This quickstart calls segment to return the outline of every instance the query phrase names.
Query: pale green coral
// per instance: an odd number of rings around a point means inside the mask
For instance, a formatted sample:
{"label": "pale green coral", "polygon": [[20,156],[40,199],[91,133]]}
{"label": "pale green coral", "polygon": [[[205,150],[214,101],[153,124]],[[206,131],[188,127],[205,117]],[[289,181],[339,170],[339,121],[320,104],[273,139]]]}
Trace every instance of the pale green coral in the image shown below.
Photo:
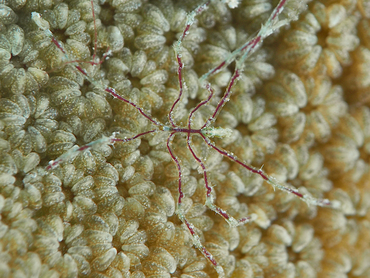
{"label": "pale green coral", "polygon": [[[130,137],[150,129],[150,123],[133,108],[103,92],[97,84],[108,85],[167,125],[167,114],[178,95],[178,67],[172,45],[183,32],[187,12],[195,8],[199,1],[113,0],[93,2],[97,31],[97,49],[94,44],[94,19],[90,0],[5,0],[0,3],[0,277],[161,277],[196,278],[215,277],[216,273],[209,262],[193,247],[193,239],[176,214],[178,195],[178,171],[166,148],[167,132],[159,132],[128,142],[118,142],[113,145],[100,144],[69,159],[51,171],[44,170],[46,165],[76,145],[80,146],[105,136]],[[199,138],[193,137],[194,150],[204,160],[214,192],[216,204],[235,217],[243,217],[252,213],[258,216],[254,222],[232,228],[220,217],[206,209],[204,179],[182,136],[176,136],[171,145],[182,166],[183,213],[192,224],[201,241],[223,267],[227,277],[366,277],[370,275],[369,222],[370,196],[369,167],[370,159],[369,60],[369,10],[367,1],[344,1],[325,0],[310,2],[306,11],[306,1],[288,1],[280,18],[300,18],[284,30],[279,30],[265,41],[264,45],[243,63],[244,69],[229,101],[214,124],[232,130],[230,137],[214,139],[216,143],[257,168],[262,167],[286,186],[317,197],[341,201],[341,210],[308,206],[290,194],[272,189],[263,180],[209,148]],[[183,63],[184,94],[174,112],[175,123],[183,126],[192,108],[210,92],[198,85],[198,77],[222,61],[251,36],[270,15],[277,1],[242,0],[237,9],[231,10],[223,1],[211,1],[209,9],[196,17],[180,49]],[[231,65],[209,78],[217,97],[194,115],[192,126],[198,129],[212,113],[235,67]],[[31,12],[39,12],[67,55],[31,20]],[[78,60],[92,82],[87,81],[69,60]],[[110,56],[102,58],[109,47]]]}

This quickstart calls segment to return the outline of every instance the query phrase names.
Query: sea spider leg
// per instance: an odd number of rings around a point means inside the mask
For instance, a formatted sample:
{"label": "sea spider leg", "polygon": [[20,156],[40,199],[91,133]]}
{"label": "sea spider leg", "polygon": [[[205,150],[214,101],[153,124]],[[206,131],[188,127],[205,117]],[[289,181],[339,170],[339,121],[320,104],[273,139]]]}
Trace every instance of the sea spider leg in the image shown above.
{"label": "sea spider leg", "polygon": [[206,192],[206,201],[205,205],[213,211],[223,217],[226,222],[232,227],[234,227],[245,224],[246,223],[255,220],[257,216],[254,214],[250,216],[244,217],[237,220],[231,216],[224,210],[214,204],[214,199],[212,195],[212,187],[209,182],[207,173],[206,168],[203,161],[197,156],[191,145],[191,137],[189,132],[187,135],[187,144],[189,149],[193,156],[201,167],[203,171],[204,180],[205,184]]}
{"label": "sea spider leg", "polygon": [[[206,73],[200,77],[200,83],[204,82],[211,76],[218,72],[225,67],[235,60],[236,62],[236,67],[234,72],[230,80],[227,88],[224,95],[219,102],[214,112],[207,120],[203,126],[202,129],[207,127],[211,124],[216,120],[218,114],[229,99],[232,92],[231,89],[237,80],[240,75],[240,73],[243,69],[243,63],[247,57],[248,57],[257,50],[258,47],[261,46],[264,39],[273,33],[273,31],[278,29],[282,26],[287,24],[289,22],[287,20],[283,20],[277,23],[278,16],[282,11],[286,0],[280,0],[278,6],[274,9],[272,13],[266,22],[254,37],[235,50],[223,61],[217,66]],[[236,57],[242,53],[242,57],[237,60],[236,61]]]}
{"label": "sea spider leg", "polygon": [[222,69],[229,65],[231,62],[236,61],[237,56],[243,53],[242,59],[239,59],[239,65],[242,66],[243,61],[251,54],[256,51],[258,47],[262,44],[263,40],[270,35],[276,30],[283,26],[288,24],[291,21],[286,19],[277,21],[279,15],[283,10],[287,0],[281,0],[275,8],[266,22],[260,29],[255,37],[247,41],[241,46],[228,55],[229,56],[217,66],[207,72],[200,77],[200,81],[201,83],[208,79],[212,75],[218,72]]}
{"label": "sea spider leg", "polygon": [[[207,99],[199,103],[189,114],[187,124],[187,129],[178,128],[175,123],[173,117],[173,110],[182,97],[183,91],[183,85],[182,74],[183,64],[181,58],[180,48],[183,40],[188,33],[191,25],[194,21],[194,17],[205,9],[209,3],[208,1],[206,4],[200,6],[187,16],[186,26],[183,32],[174,48],[176,57],[178,64],[179,95],[173,104],[168,115],[169,120],[174,130],[167,139],[167,148],[171,156],[177,167],[178,173],[178,191],[177,214],[180,219],[186,226],[192,236],[194,245],[211,263],[220,277],[224,277],[225,275],[222,267],[218,263],[211,253],[205,248],[195,230],[194,225],[187,220],[181,207],[184,196],[182,189],[182,173],[181,166],[177,157],[173,152],[170,145],[176,133],[185,132],[187,133],[187,141],[188,147],[195,159],[200,162],[203,168],[207,191],[207,200],[210,200],[212,189],[209,185],[206,171],[203,162],[197,157],[192,148],[190,142],[190,133],[200,133],[200,130],[192,129],[191,126],[191,119],[195,112],[202,106],[209,102],[214,93],[209,83],[205,86],[210,93]],[[232,219],[236,222],[238,221],[229,217],[226,212],[218,208],[212,207],[213,203],[209,205],[214,211],[222,216],[226,219]]]}
{"label": "sea spider leg", "polygon": [[[250,216],[244,217],[237,220],[231,216],[224,210],[214,204],[214,199],[212,195],[212,187],[209,182],[208,177],[207,171],[204,163],[201,158],[198,157],[193,148],[191,143],[192,143],[191,135],[190,130],[191,132],[191,119],[195,112],[202,106],[206,104],[210,101],[213,96],[213,91],[209,83],[206,86],[210,93],[207,99],[201,102],[190,112],[187,123],[189,132],[187,132],[187,145],[190,151],[195,159],[201,167],[203,171],[204,180],[205,184],[206,192],[206,201],[205,205],[213,211],[223,217],[226,222],[232,227],[235,227],[246,223],[255,220],[256,216],[254,214]],[[200,129],[199,131],[201,136],[203,136]]]}
{"label": "sea spider leg", "polygon": [[91,60],[95,61],[97,50],[97,37],[98,37],[96,25],[96,20],[94,6],[93,0],[89,1],[91,2],[92,15],[93,19],[94,31],[94,48],[93,59]]}
{"label": "sea spider leg", "polygon": [[75,146],[70,149],[65,153],[60,156],[55,160],[53,160],[49,161],[48,166],[46,166],[46,170],[48,171],[55,168],[61,163],[69,160],[73,158],[81,152],[85,151],[92,148],[96,145],[103,144],[113,144],[116,142],[128,142],[150,133],[156,132],[159,130],[155,129],[141,133],[129,138],[115,138],[116,134],[113,134],[113,135],[109,137],[105,137],[105,136],[100,139],[98,139],[80,147],[76,146]]}
{"label": "sea spider leg", "polygon": [[[72,64],[88,81],[96,87],[101,89],[118,99],[130,105],[151,122],[151,123],[158,128],[141,133],[129,138],[115,138],[116,134],[93,141],[81,147],[75,146],[52,162],[51,160],[45,170],[50,170],[59,166],[59,164],[71,159],[79,153],[94,147],[96,145],[104,143],[108,144],[112,144],[116,142],[127,142],[138,138],[147,134],[156,132],[160,130],[165,131],[172,131],[167,140],[167,147],[170,154],[177,167],[179,175],[179,183],[178,190],[179,192],[178,207],[177,213],[181,221],[185,224],[193,238],[193,243],[212,264],[221,278],[224,276],[223,268],[219,265],[212,255],[202,244],[199,237],[196,233],[193,224],[188,221],[182,212],[181,207],[182,199],[184,195],[182,191],[182,182],[181,177],[182,173],[179,161],[173,152],[170,146],[171,141],[176,133],[190,133],[191,132],[200,134],[200,130],[183,129],[176,126],[172,117],[172,113],[175,106],[181,98],[182,92],[182,80],[181,73],[182,67],[181,56],[179,53],[177,57],[179,64],[179,84],[181,84],[181,88],[177,100],[173,105],[168,116],[173,127],[166,126],[150,116],[139,106],[127,99],[119,95],[114,88],[109,87],[105,87],[89,76],[85,70],[81,67],[80,62],[76,60],[67,62],[68,64]],[[48,35],[56,46],[60,49],[68,60],[68,55],[49,29],[47,22],[44,21],[39,14],[33,12],[33,19],[39,27],[41,29]],[[195,15],[204,10],[207,5],[202,5],[190,15],[187,27],[188,30],[192,20],[194,20]],[[213,95],[213,91],[208,87],[211,93],[208,99],[200,103],[192,112],[189,117],[189,128],[191,117],[196,110],[211,99]],[[181,44],[181,40],[187,34],[187,30],[185,30],[181,39],[179,44]],[[92,62],[92,66],[99,64]]]}
{"label": "sea spider leg", "polygon": [[186,226],[192,236],[194,246],[211,262],[219,276],[220,277],[224,277],[225,275],[222,267],[218,263],[213,256],[205,247],[201,242],[199,237],[195,231],[194,225],[188,221],[183,212],[181,207],[182,205],[182,199],[184,198],[184,194],[182,190],[182,173],[181,166],[177,157],[173,152],[170,146],[174,136],[177,132],[175,131],[170,134],[167,140],[167,148],[170,154],[172,159],[175,163],[177,167],[178,173],[178,191],[179,195],[177,205],[177,209],[176,213],[180,219]]}
{"label": "sea spider leg", "polygon": [[276,188],[283,191],[293,194],[298,197],[304,201],[308,204],[325,207],[338,208],[340,207],[340,202],[335,200],[331,201],[327,199],[318,199],[314,198],[309,195],[300,193],[298,190],[289,188],[284,186],[280,183],[274,178],[268,175],[261,170],[251,166],[247,165],[240,160],[233,154],[226,151],[216,146],[209,138],[202,134],[200,134],[205,141],[209,146],[217,151],[221,154],[227,157],[231,160],[237,163],[251,172],[259,175],[260,176],[275,189]]}
{"label": "sea spider leg", "polygon": [[[199,103],[189,114],[187,128],[181,128],[176,125],[173,116],[173,112],[177,104],[181,99],[183,92],[182,70],[184,65],[181,60],[180,48],[182,41],[188,33],[195,16],[205,9],[208,3],[199,7],[188,16],[186,27],[175,48],[176,58],[179,65],[178,71],[179,79],[179,94],[172,106],[168,116],[171,126],[164,125],[149,115],[139,106],[129,100],[122,97],[113,88],[104,86],[90,77],[84,69],[80,65],[83,61],[67,61],[67,63],[73,64],[78,71],[82,73],[87,80],[96,87],[108,93],[133,107],[142,115],[150,121],[157,128],[136,135],[130,138],[115,138],[115,133],[111,137],[107,137],[91,142],[84,146],[74,148],[50,163],[46,170],[54,168],[74,155],[90,148],[97,144],[104,143],[125,142],[136,139],[144,135],[160,131],[170,131],[171,133],[167,140],[167,148],[178,169],[179,177],[178,193],[179,192],[177,215],[186,226],[193,238],[194,244],[213,265],[221,277],[223,274],[223,269],[217,262],[209,251],[201,244],[199,236],[195,232],[195,228],[186,218],[181,209],[182,200],[184,196],[182,189],[181,170],[181,166],[178,159],[174,154],[171,148],[171,142],[176,133],[187,133],[187,145],[190,151],[203,170],[207,193],[206,205],[219,214],[230,224],[234,226],[250,221],[250,217],[243,218],[240,220],[230,221],[230,216],[224,211],[213,204],[211,192],[212,188],[208,182],[208,178],[206,168],[201,158],[198,157],[193,149],[191,142],[191,135],[196,132],[204,139],[207,145],[250,171],[259,175],[263,178],[275,188],[294,194],[308,203],[323,206],[339,207],[339,203],[316,199],[289,188],[282,185],[259,169],[246,165],[234,155],[223,150],[215,145],[208,137],[225,135],[225,129],[210,128],[209,126],[214,122],[231,95],[231,90],[238,78],[243,68],[243,61],[261,45],[264,38],[268,36],[275,30],[287,23],[287,21],[283,21],[276,22],[278,16],[281,12],[286,0],[281,0],[266,23],[261,29],[255,37],[236,50],[226,59],[219,65],[201,77],[199,82],[203,83],[210,76],[214,74],[233,61],[240,55],[242,56],[236,62],[236,68],[234,73],[230,80],[224,95],[218,103],[214,112],[206,121],[201,129],[191,129],[191,118],[199,108],[209,102],[213,95],[213,91],[208,83],[206,86],[210,93],[209,97],[205,100]],[[42,20],[39,14],[34,13],[33,18],[37,25],[48,34],[53,42],[64,54],[67,60],[68,60],[68,55]],[[93,60],[90,64],[95,65],[101,64]],[[96,40],[94,52],[94,59],[96,54]]]}
{"label": "sea spider leg", "polygon": [[186,23],[185,28],[182,34],[178,40],[177,43],[174,47],[175,55],[179,66],[178,67],[179,94],[177,98],[173,104],[169,112],[168,117],[172,127],[176,127],[176,125],[173,118],[173,112],[176,105],[177,105],[181,98],[183,93],[182,71],[184,65],[182,62],[180,50],[181,46],[183,40],[189,32],[189,30],[194,21],[196,15],[200,13],[206,9],[210,2],[211,1],[209,1],[204,4],[199,6],[193,11],[187,15]]}
{"label": "sea spider leg", "polygon": [[[209,146],[228,158],[237,163],[251,172],[259,175],[271,185],[275,188],[293,194],[309,204],[326,207],[339,208],[341,204],[337,201],[330,201],[327,199],[318,199],[314,198],[309,195],[300,193],[296,190],[284,186],[271,176],[269,176],[261,170],[247,165],[238,159],[235,155],[228,152],[217,147],[208,137],[218,136],[212,128],[208,128],[216,119],[223,107],[229,99],[232,92],[232,88],[240,75],[240,73],[243,69],[243,61],[249,56],[261,45],[264,39],[272,33],[274,29],[276,30],[287,23],[286,21],[276,22],[278,16],[282,11],[286,0],[281,0],[268,19],[265,24],[259,31],[257,35],[237,49],[225,60],[205,74],[200,78],[200,82],[204,82],[208,77],[216,73],[231,62],[242,52],[241,58],[236,61],[236,68],[229,82],[226,90],[222,98],[218,103],[214,112],[206,121],[200,130],[202,130],[200,134]],[[194,153],[192,152],[196,160],[199,162]],[[190,145],[189,148],[191,152]]]}
{"label": "sea spider leg", "polygon": [[[82,73],[87,80],[96,87],[108,93],[114,97],[132,106],[141,114],[157,127],[157,128],[146,132],[140,133],[130,138],[126,138],[122,139],[118,138],[115,138],[116,133],[109,137],[105,137],[91,142],[85,145],[80,147],[76,146],[72,148],[62,155],[55,160],[51,160],[45,170],[50,170],[55,168],[61,163],[65,161],[69,160],[74,157],[80,152],[87,150],[94,147],[95,145],[104,143],[111,144],[118,142],[127,142],[138,138],[147,134],[155,132],[160,129],[165,130],[166,128],[164,125],[149,115],[140,107],[136,104],[129,100],[124,98],[117,93],[114,88],[104,86],[96,81],[91,77],[87,73],[81,66],[81,61],[77,60],[70,60],[65,62],[65,64],[72,64],[78,71]],[[40,14],[33,12],[32,14],[32,18],[39,28],[44,31],[46,35],[48,35],[56,46],[64,55],[66,60],[70,59],[67,53],[62,46],[49,29],[49,25],[46,21],[41,18]],[[83,61],[92,65],[99,65],[104,61],[108,54],[108,51],[103,56],[103,58],[100,62],[90,61],[91,62]],[[96,55],[96,37],[94,45],[95,48],[93,57],[97,56]],[[94,20],[94,29],[96,29],[95,22],[95,17]],[[91,3],[93,5],[92,0]]]}
{"label": "sea spider leg", "polygon": [[[100,60],[96,61],[97,45],[97,33],[95,13],[93,0],[90,1],[91,4],[93,21],[94,29],[94,44],[93,51],[94,49],[92,61],[74,60],[70,60],[68,54],[56,38],[52,33],[49,28],[49,24],[46,21],[42,20],[41,16],[38,13],[34,12],[32,14],[32,20],[37,24],[39,28],[45,32],[45,34],[49,36],[54,44],[64,55],[64,65],[69,64],[77,64],[75,63],[81,64],[85,63],[89,64],[93,66],[102,64],[111,53],[109,46],[107,49]],[[57,68],[50,70],[49,73],[54,71],[58,69],[59,68]]]}

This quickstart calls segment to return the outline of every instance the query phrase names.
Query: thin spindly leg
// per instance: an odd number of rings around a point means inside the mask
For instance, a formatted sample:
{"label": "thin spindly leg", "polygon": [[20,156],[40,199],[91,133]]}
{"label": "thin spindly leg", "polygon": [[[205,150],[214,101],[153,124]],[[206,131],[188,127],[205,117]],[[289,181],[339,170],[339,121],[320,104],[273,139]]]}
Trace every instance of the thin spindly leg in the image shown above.
{"label": "thin spindly leg", "polygon": [[203,171],[205,185],[206,191],[206,200],[205,205],[213,211],[225,219],[225,220],[231,227],[235,227],[249,222],[255,220],[257,216],[254,214],[238,219],[238,220],[229,215],[227,212],[214,204],[214,199],[212,193],[212,187],[210,183],[205,165],[201,159],[197,156],[191,145],[191,138],[190,134],[188,134],[187,139],[187,144],[189,149],[193,156],[201,167]]}
{"label": "thin spindly leg", "polygon": [[202,134],[200,134],[209,146],[216,150],[221,154],[227,157],[231,160],[237,163],[251,172],[260,176],[275,189],[276,188],[280,190],[288,193],[293,194],[301,199],[308,204],[317,206],[334,208],[336,209],[340,207],[340,201],[331,201],[327,199],[317,199],[307,194],[301,194],[298,190],[287,187],[283,185],[273,177],[268,175],[260,169],[248,165],[244,163],[240,160],[233,154],[226,151],[218,147],[208,138]]}
{"label": "thin spindly leg", "polygon": [[179,218],[185,225],[189,231],[192,237],[194,246],[210,261],[216,270],[220,277],[224,277],[225,275],[222,267],[218,263],[213,256],[205,247],[201,242],[199,237],[195,231],[194,225],[188,221],[182,209],[182,202],[184,195],[182,189],[182,173],[181,166],[178,159],[171,149],[171,142],[175,136],[176,132],[172,132],[169,136],[167,140],[167,148],[171,156],[177,167],[178,173],[178,189],[179,195],[176,212]]}
{"label": "thin spindly leg", "polygon": [[153,133],[159,131],[156,129],[152,129],[154,130],[147,131],[128,138],[116,138],[117,133],[113,133],[112,136],[108,137],[104,137],[100,138],[80,147],[76,146],[75,146],[70,149],[65,153],[58,157],[57,159],[49,161],[49,163],[47,167],[46,165],[46,170],[51,170],[57,167],[62,163],[72,159],[76,157],[78,154],[82,152],[90,149],[98,145],[103,144],[113,144],[116,142],[128,142],[138,138],[147,134]]}
{"label": "thin spindly leg", "polygon": [[172,127],[176,127],[176,125],[173,118],[173,112],[176,106],[182,97],[183,91],[184,86],[182,78],[182,70],[184,66],[182,62],[182,56],[180,52],[182,42],[184,38],[188,35],[190,27],[194,22],[195,16],[199,14],[205,10],[208,6],[210,3],[210,1],[208,1],[204,4],[199,6],[193,11],[187,15],[186,23],[185,28],[182,34],[175,45],[174,44],[174,49],[178,66],[178,73],[179,89],[179,93],[177,98],[173,104],[168,115],[169,120],[172,126]]}

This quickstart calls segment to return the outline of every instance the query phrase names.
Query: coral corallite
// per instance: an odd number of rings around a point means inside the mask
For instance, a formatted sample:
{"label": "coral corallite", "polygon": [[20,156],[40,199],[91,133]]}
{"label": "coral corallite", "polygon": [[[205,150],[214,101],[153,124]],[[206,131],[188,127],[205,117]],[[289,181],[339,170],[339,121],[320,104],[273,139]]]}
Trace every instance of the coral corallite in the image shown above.
{"label": "coral corallite", "polygon": [[[0,6],[0,277],[160,277],[195,278],[218,277],[210,262],[193,246],[193,238],[176,214],[178,195],[178,170],[166,148],[167,132],[146,135],[132,141],[98,145],[71,158],[54,169],[47,171],[48,162],[62,155],[75,146],[82,146],[105,136],[131,137],[150,129],[150,123],[132,107],[99,89],[69,62],[77,60],[94,83],[111,87],[163,123],[168,123],[168,114],[179,93],[178,66],[173,46],[184,30],[187,14],[204,1],[148,0],[121,0],[93,1],[94,12],[90,0],[2,0]],[[215,203],[237,219],[251,214],[258,216],[254,221],[232,228],[219,216],[205,207],[205,184],[201,169],[189,150],[185,136],[177,136],[172,142],[172,149],[179,159],[182,170],[183,211],[204,245],[223,268],[227,277],[370,277],[370,3],[366,0],[288,0],[280,17],[293,20],[267,38],[259,49],[244,61],[243,70],[228,102],[213,125],[232,130],[225,138],[213,138],[217,145],[236,155],[247,164],[260,168],[286,186],[314,197],[340,201],[340,209],[309,206],[291,194],[275,190],[261,178],[227,159],[194,136],[192,145],[204,162],[214,191]],[[212,0],[207,10],[196,16],[181,46],[184,92],[172,116],[180,126],[184,126],[191,109],[209,94],[198,82],[200,76],[224,60],[257,32],[279,2],[274,0],[241,0],[236,8],[230,9],[237,1]],[[192,124],[197,128],[212,114],[234,71],[235,62],[209,78],[216,97],[194,115]],[[57,46],[32,19],[32,12],[38,12],[61,46]],[[103,59],[108,48],[111,55]]]}

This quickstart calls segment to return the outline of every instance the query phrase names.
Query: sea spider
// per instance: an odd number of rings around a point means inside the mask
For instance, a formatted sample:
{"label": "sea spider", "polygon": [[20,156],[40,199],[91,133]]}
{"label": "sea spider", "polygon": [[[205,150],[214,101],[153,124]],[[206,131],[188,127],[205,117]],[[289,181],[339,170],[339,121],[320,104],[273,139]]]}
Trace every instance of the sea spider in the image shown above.
{"label": "sea spider", "polygon": [[[179,159],[172,149],[171,144],[176,134],[182,134],[186,135],[187,148],[199,165],[203,173],[206,195],[205,205],[213,211],[223,217],[228,224],[233,227],[244,224],[255,219],[257,215],[246,216],[240,219],[236,219],[231,216],[223,209],[215,205],[212,193],[213,189],[210,183],[208,173],[204,161],[196,152],[192,140],[192,136],[196,135],[201,137],[208,146],[237,164],[251,172],[258,175],[275,188],[293,194],[309,204],[326,207],[339,208],[339,202],[325,199],[317,199],[283,185],[260,169],[247,165],[233,154],[220,148],[209,139],[213,137],[228,137],[231,131],[224,128],[212,126],[222,109],[229,99],[235,84],[243,69],[243,63],[262,43],[264,39],[280,27],[286,25],[288,21],[278,19],[287,0],[281,0],[268,19],[256,35],[230,54],[228,58],[200,78],[199,83],[208,90],[209,94],[207,98],[199,103],[189,114],[186,127],[180,127],[175,122],[173,113],[176,106],[181,100],[185,86],[182,75],[182,70],[184,66],[182,61],[181,50],[182,41],[187,35],[196,15],[206,9],[210,1],[198,7],[187,16],[185,28],[177,42],[174,46],[176,58],[178,65],[178,73],[179,93],[168,114],[169,125],[163,124],[154,118],[137,104],[123,97],[113,88],[104,86],[92,79],[81,66],[82,61],[70,61],[64,49],[49,29],[47,22],[43,20],[39,14],[33,13],[32,17],[40,29],[44,31],[64,54],[68,63],[73,65],[91,84],[133,107],[156,128],[141,133],[129,138],[117,138],[116,134],[93,141],[86,145],[73,148],[55,160],[50,161],[46,169],[50,170],[56,167],[61,163],[69,160],[79,153],[102,143],[112,144],[116,142],[127,142],[151,133],[160,132],[169,133],[166,144],[169,153],[178,170],[178,197],[176,213],[180,219],[185,225],[192,236],[194,245],[212,264],[220,276],[224,276],[224,270],[209,251],[205,248],[196,232],[192,223],[188,221],[182,207],[184,196],[182,178],[182,167]],[[218,103],[213,113],[199,129],[192,128],[192,120],[195,113],[203,106],[209,103],[214,94],[211,86],[207,79],[228,65],[235,60],[235,69],[229,81],[224,94]],[[93,62],[87,62],[92,65],[96,65],[94,52]],[[96,50],[96,38],[95,40],[95,52]]]}

